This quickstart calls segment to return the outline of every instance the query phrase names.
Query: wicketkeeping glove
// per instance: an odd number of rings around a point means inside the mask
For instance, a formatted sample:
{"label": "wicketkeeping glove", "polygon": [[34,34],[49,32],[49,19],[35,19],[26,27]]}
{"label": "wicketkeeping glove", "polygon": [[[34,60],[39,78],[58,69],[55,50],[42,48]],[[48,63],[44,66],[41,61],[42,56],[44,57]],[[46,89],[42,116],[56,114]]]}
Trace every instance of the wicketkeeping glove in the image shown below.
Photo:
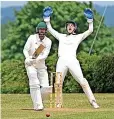
{"label": "wicketkeeping glove", "polygon": [[93,13],[91,9],[90,8],[86,8],[84,11],[84,15],[85,15],[87,19],[93,19]]}
{"label": "wicketkeeping glove", "polygon": [[51,16],[53,12],[52,8],[48,6],[44,8],[43,11],[43,18],[46,18]]}

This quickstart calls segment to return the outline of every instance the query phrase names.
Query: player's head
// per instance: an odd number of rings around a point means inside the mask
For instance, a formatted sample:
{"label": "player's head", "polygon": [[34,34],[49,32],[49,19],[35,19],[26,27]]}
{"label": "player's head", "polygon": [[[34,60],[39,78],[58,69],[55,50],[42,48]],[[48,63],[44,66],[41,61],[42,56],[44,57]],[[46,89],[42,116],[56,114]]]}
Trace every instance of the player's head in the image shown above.
{"label": "player's head", "polygon": [[41,22],[37,25],[36,29],[36,33],[40,34],[39,35],[39,37],[42,41],[43,40],[47,31],[47,26],[45,22]]}
{"label": "player's head", "polygon": [[76,22],[75,22],[71,20],[69,21],[67,21],[66,24],[66,28],[68,33],[71,34],[75,34],[76,32],[77,26]]}

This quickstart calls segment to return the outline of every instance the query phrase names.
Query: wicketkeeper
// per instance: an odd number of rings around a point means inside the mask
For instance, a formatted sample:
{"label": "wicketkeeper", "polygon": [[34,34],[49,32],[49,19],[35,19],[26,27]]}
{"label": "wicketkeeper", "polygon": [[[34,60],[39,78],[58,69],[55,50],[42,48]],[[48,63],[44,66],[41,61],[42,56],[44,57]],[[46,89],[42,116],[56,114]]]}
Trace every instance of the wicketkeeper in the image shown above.
{"label": "wicketkeeper", "polygon": [[99,108],[98,103],[97,105],[96,100],[91,90],[87,80],[84,77],[82,73],[82,71],[79,62],[76,57],[76,52],[78,47],[81,42],[93,32],[93,12],[88,8],[84,10],[84,15],[86,16],[89,26],[88,30],[83,33],[79,34],[76,34],[77,26],[77,24],[73,21],[68,21],[66,22],[66,26],[67,34],[64,34],[60,33],[53,29],[50,23],[50,17],[53,12],[51,7],[45,7],[43,11],[43,17],[45,22],[46,22],[48,30],[59,42],[58,55],[59,59],[58,60],[56,68],[56,72],[62,72],[62,80],[64,81],[65,76],[68,70],[79,84],[80,84],[83,89],[83,90],[88,98],[89,101],[94,108]]}
{"label": "wicketkeeper", "polygon": [[36,34],[32,35],[30,35],[24,47],[23,52],[25,56],[25,65],[27,72],[27,73],[29,80],[30,92],[34,107],[34,110],[39,110],[37,111],[43,110],[44,106],[43,107],[42,97],[41,93],[49,93],[51,90],[50,86],[49,88],[49,84],[48,77],[47,68],[45,64],[45,59],[47,58],[50,51],[51,45],[52,43],[50,39],[45,36],[47,31],[47,27],[45,23],[46,22],[41,22],[37,25],[36,30]]}

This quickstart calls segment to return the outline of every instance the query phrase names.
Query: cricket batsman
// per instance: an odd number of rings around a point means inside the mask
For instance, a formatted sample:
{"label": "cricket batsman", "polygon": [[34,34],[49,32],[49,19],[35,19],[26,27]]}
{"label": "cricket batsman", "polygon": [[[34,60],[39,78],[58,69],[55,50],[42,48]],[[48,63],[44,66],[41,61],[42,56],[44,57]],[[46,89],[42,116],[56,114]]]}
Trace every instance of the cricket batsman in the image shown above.
{"label": "cricket batsman", "polygon": [[23,51],[25,58],[25,67],[27,71],[27,74],[29,79],[30,93],[33,103],[34,110],[39,111],[43,110],[44,106],[43,105],[42,98],[42,94],[44,93],[48,93],[52,90],[51,89],[49,86],[48,77],[47,68],[45,64],[45,61],[48,56],[48,55],[50,51],[51,45],[52,43],[50,39],[46,37],[47,27],[46,23],[45,22],[41,22],[37,25],[36,30],[36,34],[30,35],[24,47]]}
{"label": "cricket batsman", "polygon": [[58,60],[56,67],[56,72],[62,72],[62,80],[64,81],[65,76],[68,70],[70,70],[69,71],[75,79],[81,86],[87,97],[91,105],[95,108],[99,108],[99,106],[96,102],[96,100],[91,90],[87,80],[84,78],[79,62],[76,57],[76,52],[79,45],[79,44],[93,32],[93,13],[91,9],[87,8],[84,10],[84,14],[87,19],[89,26],[88,30],[83,33],[79,34],[76,34],[77,26],[77,24],[73,21],[68,21],[66,22],[66,26],[67,34],[64,34],[60,33],[53,29],[50,23],[50,17],[53,12],[51,7],[45,7],[43,11],[43,18],[47,25],[48,31],[59,41],[58,56],[59,57]]}

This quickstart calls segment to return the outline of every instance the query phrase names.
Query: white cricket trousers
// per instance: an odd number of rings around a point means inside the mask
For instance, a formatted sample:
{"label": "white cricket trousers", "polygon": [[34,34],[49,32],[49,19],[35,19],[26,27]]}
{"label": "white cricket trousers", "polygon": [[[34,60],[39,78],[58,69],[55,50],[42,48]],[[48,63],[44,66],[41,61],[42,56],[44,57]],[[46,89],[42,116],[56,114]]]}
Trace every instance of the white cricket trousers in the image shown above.
{"label": "white cricket trousers", "polygon": [[40,86],[44,87],[48,87],[49,86],[48,77],[47,69],[38,69],[33,66],[28,66],[27,68],[26,66],[27,74],[29,79],[30,93],[33,103],[34,107],[35,110],[40,109],[44,108],[43,107],[43,105],[41,93]]}
{"label": "white cricket trousers", "polygon": [[87,80],[83,77],[83,74],[78,60],[74,57],[59,57],[56,68],[56,72],[62,72],[62,81],[64,81],[64,79],[68,70],[69,70],[69,71],[77,82],[80,84],[83,89],[84,92],[88,98],[88,99],[91,104],[93,100],[96,101],[94,96],[91,90]]}

